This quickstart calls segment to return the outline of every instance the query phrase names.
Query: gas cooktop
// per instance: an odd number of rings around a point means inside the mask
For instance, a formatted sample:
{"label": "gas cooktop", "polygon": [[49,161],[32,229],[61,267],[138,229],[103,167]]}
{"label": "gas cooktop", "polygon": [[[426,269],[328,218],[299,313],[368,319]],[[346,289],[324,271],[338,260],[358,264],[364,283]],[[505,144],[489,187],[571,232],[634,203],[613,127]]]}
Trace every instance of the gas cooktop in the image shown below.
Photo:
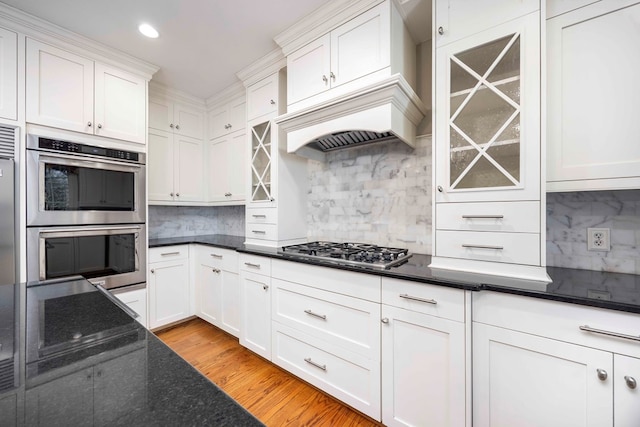
{"label": "gas cooktop", "polygon": [[295,245],[283,246],[279,252],[284,255],[298,258],[313,259],[329,262],[336,264],[362,266],[380,269],[386,269],[399,264],[403,263],[411,257],[407,249],[393,248],[361,243],[341,243],[321,241]]}

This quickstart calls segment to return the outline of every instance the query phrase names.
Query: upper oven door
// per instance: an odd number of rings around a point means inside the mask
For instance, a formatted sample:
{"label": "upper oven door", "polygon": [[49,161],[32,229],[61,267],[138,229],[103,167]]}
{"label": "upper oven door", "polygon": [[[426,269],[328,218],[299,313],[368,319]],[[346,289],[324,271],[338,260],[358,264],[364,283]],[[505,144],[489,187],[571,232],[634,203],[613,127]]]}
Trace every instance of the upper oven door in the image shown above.
{"label": "upper oven door", "polygon": [[97,160],[70,155],[31,150],[27,150],[27,225],[63,225],[145,223],[145,166],[109,160]]}

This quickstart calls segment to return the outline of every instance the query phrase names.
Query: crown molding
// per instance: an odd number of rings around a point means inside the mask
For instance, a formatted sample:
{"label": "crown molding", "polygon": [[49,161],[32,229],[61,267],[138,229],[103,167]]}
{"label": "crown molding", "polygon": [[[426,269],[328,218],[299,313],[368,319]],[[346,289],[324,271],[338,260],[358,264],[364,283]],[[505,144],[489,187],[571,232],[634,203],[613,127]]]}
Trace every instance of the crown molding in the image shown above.
{"label": "crown molding", "polygon": [[206,99],[206,104],[208,108],[224,103],[236,98],[246,96],[246,88],[242,82],[238,81],[230,86]]}
{"label": "crown molding", "polygon": [[287,29],[274,37],[274,41],[281,47],[284,54],[286,56],[314,40],[329,32],[340,25],[357,16],[369,9],[386,0],[332,0],[303,18]]}
{"label": "crown molding", "polygon": [[185,92],[167,86],[152,80],[149,83],[149,97],[162,97],[174,102],[179,102],[185,104],[189,104],[198,108],[205,108],[205,99],[195,97]]}
{"label": "crown molding", "polygon": [[23,34],[27,36],[49,44],[54,43],[56,46],[83,56],[89,56],[94,59],[141,76],[149,80],[158,71],[159,67],[107,46],[58,26],[42,19],[26,13],[3,3],[0,3],[0,23],[6,28]]}
{"label": "crown molding", "polygon": [[239,80],[247,87],[273,74],[286,66],[286,58],[281,49],[277,48],[238,72],[236,74]]}

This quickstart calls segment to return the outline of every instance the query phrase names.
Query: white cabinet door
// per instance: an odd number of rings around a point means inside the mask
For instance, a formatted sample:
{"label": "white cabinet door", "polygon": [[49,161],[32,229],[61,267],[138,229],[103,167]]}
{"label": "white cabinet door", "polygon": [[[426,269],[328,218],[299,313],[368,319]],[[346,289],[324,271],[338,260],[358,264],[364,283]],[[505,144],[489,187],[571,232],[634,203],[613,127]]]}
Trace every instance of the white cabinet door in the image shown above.
{"label": "white cabinet door", "polygon": [[176,103],[173,109],[173,115],[174,132],[183,136],[200,139],[203,139],[204,135],[204,115],[202,111]]}
{"label": "white cabinet door", "polygon": [[241,300],[241,324],[239,340],[240,344],[268,360],[271,360],[271,304],[270,277],[257,274],[245,271],[241,271],[240,276]]}
{"label": "white cabinet door", "polygon": [[197,298],[196,305],[197,315],[212,324],[218,326],[220,322],[222,306],[222,273],[220,269],[213,266],[207,262],[198,261],[196,267],[196,292]]}
{"label": "white cabinet door", "polygon": [[487,0],[479,1],[457,0],[435,0],[435,40],[438,47],[460,39],[540,9],[540,0]]}
{"label": "white cabinet door", "polygon": [[637,33],[640,20],[640,4],[624,7],[622,1],[596,3],[556,17],[547,21],[547,92],[548,98],[547,189],[555,191],[570,191],[635,188],[640,184],[640,144],[632,143],[640,133],[640,96],[640,82],[636,72],[640,67],[640,38]]}
{"label": "white cabinet door", "polygon": [[230,148],[229,140],[228,136],[224,136],[207,143],[206,163],[208,194],[207,200],[213,202],[221,202],[225,200],[225,194],[228,193],[228,175],[231,170],[230,166],[227,161]]}
{"label": "white cabinet door", "polygon": [[221,296],[222,300],[221,319],[220,327],[227,332],[237,337],[240,337],[241,311],[241,291],[239,274],[230,271],[222,270],[220,274],[222,275],[222,283]]}
{"label": "white cabinet door", "polygon": [[163,99],[149,97],[149,128],[157,129],[163,131],[170,132],[174,129],[173,118],[173,111],[174,105],[173,103]]}
{"label": "white cabinet door", "polygon": [[208,114],[209,130],[208,134],[210,140],[218,138],[225,135],[229,132],[229,112],[227,104],[220,107],[210,111]]}
{"label": "white cabinet door", "polygon": [[146,89],[147,83],[144,79],[121,70],[98,63],[95,63],[95,109],[94,114],[95,120],[94,131],[97,135],[144,144],[146,140]]}
{"label": "white cabinet door", "polygon": [[174,197],[174,160],[173,137],[171,133],[154,129],[149,129],[148,158],[147,157],[148,169],[148,201],[173,201]]}
{"label": "white cabinet door", "polygon": [[0,117],[12,120],[17,120],[17,89],[18,85],[17,80],[17,33],[0,28]]}
{"label": "white cabinet door", "polygon": [[389,321],[382,325],[382,422],[388,426],[465,426],[465,328],[463,323],[389,306],[382,305],[382,318]]}
{"label": "white cabinet door", "polygon": [[94,62],[88,59],[31,39],[27,39],[26,54],[26,121],[34,123],[86,133],[93,134],[94,120]]}
{"label": "white cabinet door", "polygon": [[236,132],[246,128],[246,98],[243,96],[237,98],[228,103],[229,117],[229,123],[231,126],[229,129],[230,132]]}
{"label": "white cabinet door", "polygon": [[115,293],[113,295],[125,304],[140,316],[135,319],[145,327],[148,327],[147,314],[147,291],[145,287],[144,289],[137,289],[130,291]]}
{"label": "white cabinet door", "polygon": [[543,426],[548,427],[600,427],[613,426],[613,357],[611,353],[474,322],[473,329],[473,412],[474,426],[481,427]]}
{"label": "white cabinet door", "polygon": [[637,387],[640,380],[640,359],[615,354],[614,357],[614,368],[615,372],[614,385],[614,422],[615,427],[637,427],[640,421],[640,388]]}
{"label": "white cabinet door", "polygon": [[330,47],[331,38],[330,33],[310,43],[287,56],[287,90],[288,98],[287,102],[291,104],[329,89],[330,85],[331,60]]}
{"label": "white cabinet door", "polygon": [[279,90],[279,73],[275,73],[250,86],[247,90],[247,120],[251,120],[277,111],[277,107]]}
{"label": "white cabinet door", "polygon": [[195,202],[204,200],[204,142],[200,139],[191,138],[180,135],[174,135],[174,152],[175,160],[174,175],[175,201],[180,202]]}
{"label": "white cabinet door", "polygon": [[228,147],[227,154],[227,161],[229,166],[227,175],[229,195],[225,197],[227,201],[236,201],[244,203],[246,196],[247,166],[248,166],[247,157],[247,144],[245,132],[238,132],[230,135],[227,143]]}
{"label": "white cabinet door", "polygon": [[190,314],[189,269],[188,259],[181,260],[169,261],[149,264],[150,269],[148,277],[149,307],[149,328],[155,328],[187,318]]}

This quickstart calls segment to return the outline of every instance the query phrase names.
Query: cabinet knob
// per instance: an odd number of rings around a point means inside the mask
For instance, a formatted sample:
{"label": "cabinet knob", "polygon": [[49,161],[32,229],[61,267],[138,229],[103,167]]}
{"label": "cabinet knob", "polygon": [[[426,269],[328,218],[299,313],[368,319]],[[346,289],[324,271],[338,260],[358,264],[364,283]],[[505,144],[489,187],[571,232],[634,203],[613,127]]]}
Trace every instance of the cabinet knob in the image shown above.
{"label": "cabinet knob", "polygon": [[268,290],[269,286],[267,285],[263,285],[263,290],[266,290],[264,291]]}
{"label": "cabinet knob", "polygon": [[176,197],[179,197],[180,196],[179,193],[176,193]]}
{"label": "cabinet knob", "polygon": [[441,193],[444,191],[443,187],[439,185],[437,187],[437,191]]}
{"label": "cabinet knob", "polygon": [[92,126],[92,122],[90,120],[87,124],[88,127],[91,127]]}
{"label": "cabinet knob", "polygon": [[172,123],[168,126],[172,129],[174,128],[174,124]]}
{"label": "cabinet knob", "polygon": [[602,381],[605,381],[608,377],[608,375],[606,371],[602,369],[596,369],[598,378],[599,379]]}
{"label": "cabinet knob", "polygon": [[389,323],[389,319],[385,317],[386,318],[382,318],[381,321],[383,324],[387,324]]}
{"label": "cabinet knob", "polygon": [[169,194],[171,195],[169,196],[174,197],[174,193],[173,192]]}
{"label": "cabinet knob", "polygon": [[440,27],[438,27],[437,31],[439,35],[443,35],[444,33],[444,29],[441,25]]}
{"label": "cabinet knob", "polygon": [[271,105],[275,105],[277,103],[272,99],[271,98],[270,103]]}
{"label": "cabinet knob", "polygon": [[155,274],[155,270],[153,269],[152,269],[149,271],[153,274]]}
{"label": "cabinet knob", "polygon": [[636,379],[630,376],[624,376],[625,382],[629,389],[636,389],[637,385]]}
{"label": "cabinet knob", "polygon": [[97,126],[99,130],[100,129],[102,128],[102,124],[99,123]]}
{"label": "cabinet knob", "polygon": [[327,75],[323,75],[322,78],[323,82],[326,84],[328,81],[327,77],[325,76]]}
{"label": "cabinet knob", "polygon": [[179,124],[176,124],[175,127],[178,131],[180,128]]}
{"label": "cabinet knob", "polygon": [[330,72],[330,77],[334,82],[336,78],[336,77],[334,73],[332,72]]}

